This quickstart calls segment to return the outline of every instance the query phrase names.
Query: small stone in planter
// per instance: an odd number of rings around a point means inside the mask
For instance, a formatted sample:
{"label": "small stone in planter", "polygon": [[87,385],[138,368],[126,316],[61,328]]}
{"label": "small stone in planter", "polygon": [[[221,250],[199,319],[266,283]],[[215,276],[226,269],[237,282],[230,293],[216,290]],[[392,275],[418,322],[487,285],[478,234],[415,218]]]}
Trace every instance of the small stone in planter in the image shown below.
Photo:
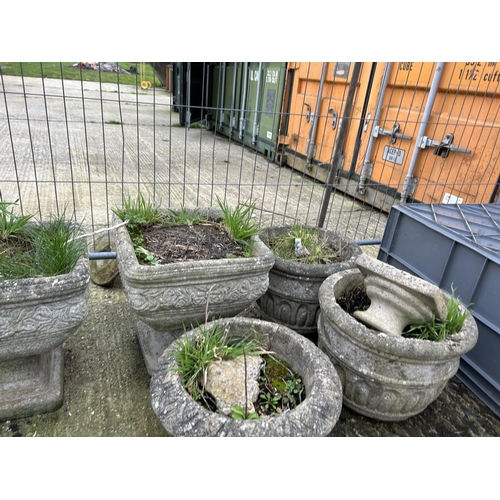
{"label": "small stone in planter", "polygon": [[[247,412],[251,413],[255,411],[253,403],[257,401],[259,390],[258,380],[262,362],[261,356],[252,355],[246,357],[246,378],[245,375],[245,358],[241,356],[231,359],[212,362],[208,366],[205,388],[215,399],[217,407],[222,414],[231,415],[231,406],[236,406],[245,407],[245,401],[247,401]],[[247,382],[247,390],[245,394],[245,377]]]}

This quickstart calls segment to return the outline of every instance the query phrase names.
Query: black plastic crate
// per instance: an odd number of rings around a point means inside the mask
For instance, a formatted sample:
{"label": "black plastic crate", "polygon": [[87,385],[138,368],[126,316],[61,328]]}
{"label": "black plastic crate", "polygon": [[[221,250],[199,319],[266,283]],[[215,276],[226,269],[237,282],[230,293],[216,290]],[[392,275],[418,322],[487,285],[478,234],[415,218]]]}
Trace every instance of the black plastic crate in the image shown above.
{"label": "black plastic crate", "polygon": [[422,278],[450,293],[452,284],[465,305],[472,303],[472,313],[478,325],[479,337],[476,346],[466,355],[462,357],[458,377],[500,417],[500,205],[462,204],[405,204],[392,207],[379,251],[378,259]]}

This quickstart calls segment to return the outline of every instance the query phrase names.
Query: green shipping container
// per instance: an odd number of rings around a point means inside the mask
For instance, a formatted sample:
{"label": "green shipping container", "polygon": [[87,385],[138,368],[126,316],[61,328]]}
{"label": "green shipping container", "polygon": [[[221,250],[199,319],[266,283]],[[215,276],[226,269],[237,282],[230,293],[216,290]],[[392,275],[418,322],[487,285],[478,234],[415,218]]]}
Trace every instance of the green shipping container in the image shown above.
{"label": "green shipping container", "polygon": [[271,162],[275,158],[278,141],[282,103],[286,72],[286,62],[230,62],[214,64],[211,69],[211,111],[209,115],[209,125],[222,134],[264,154]]}

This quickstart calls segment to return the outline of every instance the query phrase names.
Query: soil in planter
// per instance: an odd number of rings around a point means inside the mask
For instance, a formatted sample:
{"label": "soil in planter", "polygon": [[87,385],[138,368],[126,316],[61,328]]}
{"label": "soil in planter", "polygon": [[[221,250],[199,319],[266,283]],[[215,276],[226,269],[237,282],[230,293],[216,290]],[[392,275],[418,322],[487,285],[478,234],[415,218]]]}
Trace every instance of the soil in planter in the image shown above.
{"label": "soil in planter", "polygon": [[144,229],[142,233],[146,244],[146,249],[153,254],[159,264],[204,260],[210,260],[240,257],[244,255],[243,249],[230,238],[225,228],[216,222],[207,222],[202,224],[190,225],[166,226],[155,225]]}
{"label": "soil in planter", "polygon": [[371,302],[368,296],[367,297],[365,286],[359,285],[347,291],[345,295],[337,298],[337,302],[342,309],[346,312],[351,315],[356,311],[365,311],[370,306]]}
{"label": "soil in planter", "polygon": [[[264,362],[260,372],[259,383],[259,394],[258,399],[254,404],[255,412],[260,416],[274,416],[289,411],[294,408],[306,398],[305,388],[300,378],[290,367],[286,362],[264,353],[262,356]],[[211,411],[218,412],[215,400],[208,391],[202,390],[198,402],[203,406]]]}

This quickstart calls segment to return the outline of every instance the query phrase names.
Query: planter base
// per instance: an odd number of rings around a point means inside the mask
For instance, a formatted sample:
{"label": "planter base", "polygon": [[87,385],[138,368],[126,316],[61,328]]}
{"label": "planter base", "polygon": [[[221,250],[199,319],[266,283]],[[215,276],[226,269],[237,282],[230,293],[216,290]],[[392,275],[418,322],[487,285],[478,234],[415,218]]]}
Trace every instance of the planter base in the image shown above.
{"label": "planter base", "polygon": [[37,414],[45,413],[57,410],[63,404],[64,356],[62,347],[58,347],[48,353],[9,360],[0,362],[0,421],[26,417]]}
{"label": "planter base", "polygon": [[181,335],[185,332],[181,330],[174,332],[159,332],[139,320],[136,325],[136,331],[141,350],[146,366],[147,370],[150,376],[155,370],[158,364],[158,360],[168,346]]}

